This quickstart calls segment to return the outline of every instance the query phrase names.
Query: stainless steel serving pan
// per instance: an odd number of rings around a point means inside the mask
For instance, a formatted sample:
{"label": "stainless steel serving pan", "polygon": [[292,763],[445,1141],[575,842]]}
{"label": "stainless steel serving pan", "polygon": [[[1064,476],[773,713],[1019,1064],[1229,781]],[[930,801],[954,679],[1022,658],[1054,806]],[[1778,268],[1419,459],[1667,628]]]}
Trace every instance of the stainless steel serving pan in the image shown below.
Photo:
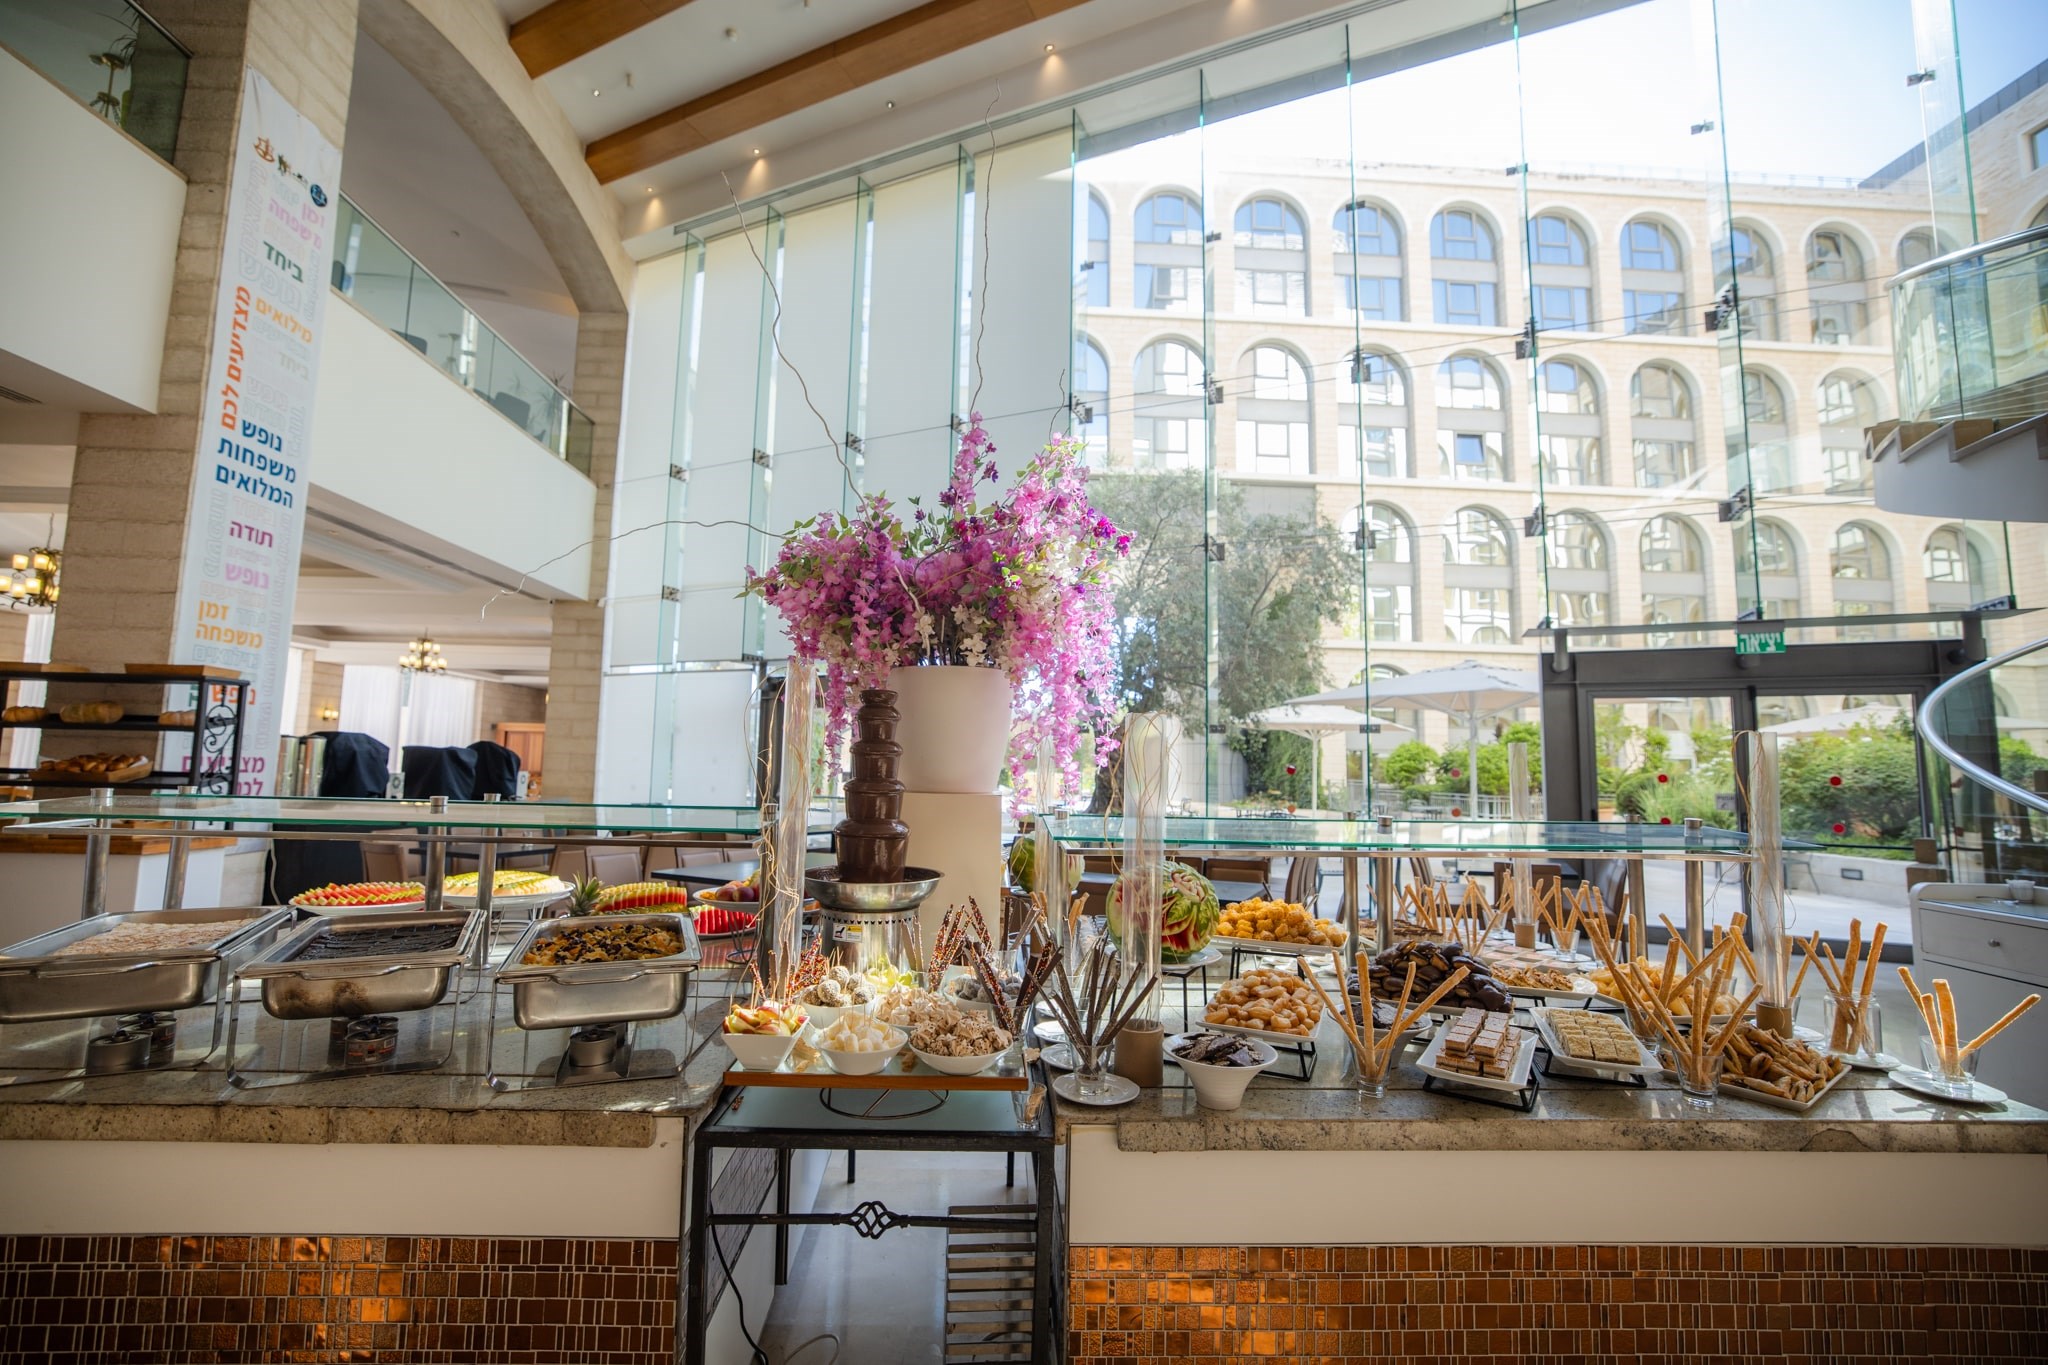
{"label": "stainless steel serving pan", "polygon": [[[243,978],[261,981],[263,1007],[278,1019],[354,1018],[427,1009],[443,1000],[459,968],[470,958],[485,918],[476,912],[352,912],[314,916],[241,971]],[[296,960],[328,929],[362,930],[451,924],[460,927],[455,943],[447,949],[308,961]]]}
{"label": "stainless steel serving pan", "polygon": [[[686,1002],[690,976],[700,964],[701,951],[691,917],[680,913],[646,913],[540,920],[528,928],[511,950],[496,978],[513,987],[515,1022],[524,1029],[579,1027],[592,1024],[667,1019],[681,1012]],[[573,930],[608,925],[644,925],[672,930],[682,936],[683,951],[666,957],[621,962],[523,966],[522,961],[536,944]]]}
{"label": "stainless steel serving pan", "polygon": [[[224,982],[268,941],[271,932],[290,921],[292,911],[282,908],[244,907],[110,913],[96,916],[35,936],[0,951],[0,1023],[19,1023],[185,1009],[215,1000]],[[55,956],[58,950],[128,922],[176,924],[219,922],[221,933],[207,944],[188,948],[114,954]]]}

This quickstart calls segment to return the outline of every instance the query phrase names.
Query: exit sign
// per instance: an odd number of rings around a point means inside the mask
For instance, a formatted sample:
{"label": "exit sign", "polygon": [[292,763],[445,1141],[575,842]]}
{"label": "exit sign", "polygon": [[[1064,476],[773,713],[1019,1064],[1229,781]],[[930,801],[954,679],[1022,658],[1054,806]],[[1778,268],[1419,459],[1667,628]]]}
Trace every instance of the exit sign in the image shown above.
{"label": "exit sign", "polygon": [[1736,636],[1736,649],[1738,655],[1780,654],[1786,652],[1785,632],[1780,630],[1757,632],[1738,632]]}

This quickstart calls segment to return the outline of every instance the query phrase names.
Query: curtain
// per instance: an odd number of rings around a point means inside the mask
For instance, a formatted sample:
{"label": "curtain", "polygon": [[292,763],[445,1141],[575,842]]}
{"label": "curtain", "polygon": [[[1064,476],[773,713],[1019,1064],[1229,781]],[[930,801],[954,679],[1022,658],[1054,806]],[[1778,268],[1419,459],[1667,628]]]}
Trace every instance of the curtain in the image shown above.
{"label": "curtain", "polygon": [[339,729],[369,734],[392,747],[395,762],[404,745],[463,747],[477,738],[478,696],[475,680],[447,675],[414,675],[402,736],[400,730],[401,672],[393,666],[349,665],[344,667]]}

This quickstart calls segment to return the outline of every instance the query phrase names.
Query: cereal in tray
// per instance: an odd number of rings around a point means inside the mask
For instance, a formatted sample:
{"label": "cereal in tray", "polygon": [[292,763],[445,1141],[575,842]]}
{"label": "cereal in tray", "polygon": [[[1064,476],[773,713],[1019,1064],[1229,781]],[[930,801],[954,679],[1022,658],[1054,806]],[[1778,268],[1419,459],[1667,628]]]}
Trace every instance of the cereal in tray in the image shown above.
{"label": "cereal in tray", "polygon": [[674,930],[655,925],[633,924],[607,924],[572,929],[538,940],[524,956],[521,965],[569,965],[587,963],[631,961],[671,956],[683,951],[683,940]]}

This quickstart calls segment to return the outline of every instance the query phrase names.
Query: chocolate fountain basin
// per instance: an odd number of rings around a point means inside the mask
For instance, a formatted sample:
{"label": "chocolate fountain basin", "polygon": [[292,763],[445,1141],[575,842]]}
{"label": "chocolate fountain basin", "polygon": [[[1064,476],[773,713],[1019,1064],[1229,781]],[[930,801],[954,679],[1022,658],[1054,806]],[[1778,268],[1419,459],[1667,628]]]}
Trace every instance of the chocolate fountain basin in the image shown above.
{"label": "chocolate fountain basin", "polygon": [[897,912],[917,907],[936,890],[942,874],[926,868],[905,868],[903,880],[872,882],[842,881],[839,868],[812,869],[805,877],[806,892],[828,910],[876,913]]}

